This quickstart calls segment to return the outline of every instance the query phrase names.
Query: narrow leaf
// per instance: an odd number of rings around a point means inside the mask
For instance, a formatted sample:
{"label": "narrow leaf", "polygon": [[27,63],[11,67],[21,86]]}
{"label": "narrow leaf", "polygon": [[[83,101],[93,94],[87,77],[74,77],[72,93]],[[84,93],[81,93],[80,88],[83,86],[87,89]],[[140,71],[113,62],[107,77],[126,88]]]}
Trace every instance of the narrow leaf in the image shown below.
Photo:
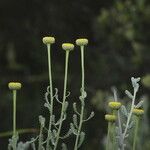
{"label": "narrow leaf", "polygon": [[81,132],[79,141],[78,148],[81,147],[82,144],[85,138],[85,133],[83,132]]}
{"label": "narrow leaf", "polygon": [[135,107],[135,108],[139,108],[142,107],[142,106],[144,102],[142,99]]}

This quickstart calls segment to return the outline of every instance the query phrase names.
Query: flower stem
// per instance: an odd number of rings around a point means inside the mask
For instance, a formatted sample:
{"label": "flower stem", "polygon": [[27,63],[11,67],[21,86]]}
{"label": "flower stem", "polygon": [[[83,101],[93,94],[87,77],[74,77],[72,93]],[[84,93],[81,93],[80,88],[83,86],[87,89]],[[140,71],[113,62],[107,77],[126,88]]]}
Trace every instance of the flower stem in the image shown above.
{"label": "flower stem", "polygon": [[112,142],[113,146],[112,144],[112,150],[116,150],[115,135],[115,123],[113,123],[112,126]]}
{"label": "flower stem", "polygon": [[17,135],[16,130],[16,97],[17,91],[15,90],[13,90],[13,136],[16,136]]}
{"label": "flower stem", "polygon": [[52,123],[53,108],[53,91],[52,80],[52,76],[51,61],[51,47],[50,46],[52,45],[48,44],[47,45],[48,59],[48,65],[49,75],[49,79],[50,93],[50,114],[49,123],[48,134],[47,138],[46,142],[47,140],[46,146],[46,150],[50,150],[49,149],[50,136]]}
{"label": "flower stem", "polygon": [[83,91],[84,91],[85,85],[85,76],[84,71],[85,73],[84,68],[84,46],[81,46],[81,62],[82,76],[82,85],[81,86]]}
{"label": "flower stem", "polygon": [[[112,143],[113,145],[112,150],[115,150],[116,149],[115,136],[115,123],[112,123],[112,127],[111,131],[112,135]],[[113,110],[113,115],[117,115],[117,111],[115,110]]]}
{"label": "flower stem", "polygon": [[136,121],[134,133],[133,146],[132,150],[136,150],[136,144],[138,132],[139,124],[139,117],[136,117]]}
{"label": "flower stem", "polygon": [[41,124],[40,130],[38,143],[38,150],[42,150],[42,146],[43,138],[43,134],[42,136],[43,128]]}
{"label": "flower stem", "polygon": [[16,126],[16,99],[17,91],[15,90],[13,90],[13,134],[15,141],[14,139],[13,146],[13,150],[16,150],[17,148],[17,140],[16,142],[17,137]]}
{"label": "flower stem", "polygon": [[59,128],[58,128],[56,141],[54,146],[54,150],[56,150],[57,146],[58,146],[58,142],[60,137],[61,128],[62,128],[63,119],[65,112],[64,111],[65,105],[66,95],[67,81],[68,67],[69,53],[69,51],[66,51],[65,65],[65,69],[64,84],[63,99],[61,111],[60,121]]}
{"label": "flower stem", "polygon": [[80,118],[80,122],[77,135],[76,138],[74,149],[75,150],[79,149],[78,148],[78,146],[79,136],[81,131],[83,119],[84,107],[85,106],[82,106],[81,111]]}
{"label": "flower stem", "polygon": [[110,150],[110,134],[111,126],[111,122],[108,122],[107,137],[106,150]]}
{"label": "flower stem", "polygon": [[131,119],[132,113],[134,106],[136,96],[136,92],[134,89],[134,95],[133,96],[132,103],[129,115],[128,116],[126,124],[125,129],[123,133],[122,142],[122,149],[124,149],[124,141],[127,131],[129,124]]}
{"label": "flower stem", "polygon": [[[81,101],[81,106],[80,121],[78,131],[76,138],[74,149],[75,150],[79,149],[78,148],[78,144],[79,138],[81,131],[83,121],[84,109],[84,97]],[[86,91],[84,91],[85,87],[85,76],[84,71],[85,73],[84,68],[84,46],[81,46],[81,66],[82,74],[81,89],[81,95],[84,95],[82,94]]]}

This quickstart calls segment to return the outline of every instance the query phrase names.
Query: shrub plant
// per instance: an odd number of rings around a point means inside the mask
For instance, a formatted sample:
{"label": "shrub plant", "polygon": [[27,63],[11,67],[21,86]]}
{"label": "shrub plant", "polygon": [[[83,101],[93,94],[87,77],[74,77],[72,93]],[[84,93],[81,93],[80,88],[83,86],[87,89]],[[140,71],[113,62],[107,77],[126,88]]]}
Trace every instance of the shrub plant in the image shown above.
{"label": "shrub plant", "polygon": [[[118,102],[117,93],[116,95],[116,91],[114,88],[114,101],[109,102],[108,107],[110,108],[111,112],[111,114],[106,114],[105,116],[105,120],[108,121],[108,128],[107,139],[106,150],[121,150],[130,149],[135,150],[137,149],[136,144],[137,146],[137,140],[140,135],[139,134],[139,124],[141,121],[141,117],[144,113],[144,111],[142,107],[143,103],[143,100],[142,100],[137,103],[136,102],[136,96],[139,89],[139,84],[140,78],[136,78],[132,77],[131,80],[133,88],[133,94],[127,90],[125,92],[128,97],[131,101],[126,108],[122,103]],[[131,132],[134,135],[132,139],[132,147],[129,148],[128,139],[132,135]],[[133,129],[133,132],[130,130]]]}
{"label": "shrub plant", "polygon": [[[70,94],[67,89],[68,74],[69,58],[70,53],[74,50],[74,44],[70,43],[64,43],[62,44],[62,48],[65,52],[65,69],[64,82],[63,95],[62,100],[59,99],[58,94],[58,89],[53,90],[52,70],[51,47],[53,46],[51,45],[55,43],[55,38],[53,37],[48,36],[43,38],[43,42],[47,47],[48,61],[49,83],[47,90],[45,94],[45,101],[44,106],[47,110],[48,108],[49,116],[49,120],[45,119],[41,114],[39,117],[39,121],[40,125],[39,134],[37,137],[31,139],[31,140],[24,143],[23,142],[19,142],[19,136],[16,129],[16,97],[17,89],[18,91],[21,87],[21,83],[16,82],[12,82],[8,83],[9,89],[13,91],[13,135],[11,139],[9,139],[8,149],[11,150],[25,150],[29,149],[38,150],[54,150],[59,149],[59,148],[61,144],[61,149],[66,150],[67,150],[67,146],[68,145],[61,141],[72,135],[76,136],[75,137],[75,139],[73,149],[76,150],[80,148],[84,140],[85,136],[85,132],[82,131],[82,127],[84,122],[88,121],[90,119],[94,116],[94,112],[91,112],[90,116],[88,118],[84,118],[85,114],[85,106],[86,102],[85,99],[87,96],[87,94],[85,90],[85,84],[84,61],[84,51],[85,47],[88,43],[88,39],[83,38],[81,39],[77,39],[76,41],[76,45],[80,47],[81,57],[81,73],[82,77],[80,93],[79,99],[81,103],[81,108],[77,110],[77,103],[75,102],[73,103],[73,107],[74,113],[72,119],[70,123],[70,127],[65,135],[62,135],[62,127],[64,123],[64,122],[67,118],[67,110],[69,103],[67,100]],[[56,103],[56,102],[61,105],[60,116],[59,118],[54,117],[56,116],[54,112],[55,107],[54,103]],[[46,124],[47,120],[48,121],[48,126],[47,128]]]}

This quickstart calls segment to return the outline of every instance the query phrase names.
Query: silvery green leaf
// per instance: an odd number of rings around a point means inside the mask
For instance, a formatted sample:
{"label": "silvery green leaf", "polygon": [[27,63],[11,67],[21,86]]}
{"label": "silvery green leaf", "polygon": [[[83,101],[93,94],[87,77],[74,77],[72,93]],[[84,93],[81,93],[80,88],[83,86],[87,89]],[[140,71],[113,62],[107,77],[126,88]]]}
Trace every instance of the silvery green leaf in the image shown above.
{"label": "silvery green leaf", "polygon": [[140,81],[141,78],[139,77],[137,78],[135,78],[136,83]]}
{"label": "silvery green leaf", "polygon": [[137,83],[134,89],[136,93],[139,89],[139,84]]}
{"label": "silvery green leaf", "polygon": [[67,114],[65,113],[63,117],[63,121],[66,120]]}
{"label": "silvery green leaf", "polygon": [[93,111],[92,111],[89,117],[85,120],[82,120],[85,122],[89,120],[93,117],[95,116],[93,115],[95,115]]}
{"label": "silvery green leaf", "polygon": [[132,86],[135,88],[137,84],[140,80],[139,76],[138,78],[131,77],[133,78],[131,78]]}
{"label": "silvery green leaf", "polygon": [[133,88],[134,88],[135,92],[137,92],[139,88],[139,84],[138,83],[140,80],[140,78],[136,78],[132,77],[131,79]]}
{"label": "silvery green leaf", "polygon": [[123,104],[121,107],[121,111],[124,116],[128,117],[128,113],[126,108]]}
{"label": "silvery green leaf", "polygon": [[87,94],[85,90],[81,88],[80,90],[81,94],[82,95],[78,98],[81,100],[85,99],[87,96]]}
{"label": "silvery green leaf", "polygon": [[81,147],[82,144],[85,138],[85,134],[86,133],[82,132],[80,134],[79,145],[78,143],[78,148]]}
{"label": "silvery green leaf", "polygon": [[119,127],[116,126],[115,131],[117,136],[118,135],[120,134]]}
{"label": "silvery green leaf", "polygon": [[128,129],[131,129],[134,125],[134,121],[131,121],[128,127]]}
{"label": "silvery green leaf", "polygon": [[52,134],[54,138],[57,136],[57,131],[54,129],[53,128]]}
{"label": "silvery green leaf", "polygon": [[87,97],[87,95],[86,91],[83,91],[82,93],[82,97],[85,98]]}
{"label": "silvery green leaf", "polygon": [[32,141],[31,145],[32,149],[35,150],[36,150],[35,141],[37,140],[33,138],[31,138],[31,143]]}
{"label": "silvery green leaf", "polygon": [[55,124],[56,126],[60,124],[61,120],[59,119]]}
{"label": "silvery green leaf", "polygon": [[73,123],[70,123],[70,127],[73,134],[77,135],[78,132]]}
{"label": "silvery green leaf", "polygon": [[77,129],[78,127],[77,115],[75,113],[73,116],[73,124],[74,124]]}
{"label": "silvery green leaf", "polygon": [[62,150],[67,150],[67,145],[64,143],[62,143]]}
{"label": "silvery green leaf", "polygon": [[36,150],[35,144],[34,141],[31,145],[32,149],[35,150]]}
{"label": "silvery green leaf", "polygon": [[72,130],[70,128],[69,131],[62,137],[60,138],[63,139],[67,138],[72,134]]}
{"label": "silvery green leaf", "polygon": [[123,123],[123,127],[126,127],[126,125],[127,124]]}
{"label": "silvery green leaf", "polygon": [[51,134],[51,138],[50,138],[52,145],[55,145],[55,139],[53,135],[54,134]]}
{"label": "silvery green leaf", "polygon": [[78,114],[79,115],[80,115],[78,111],[77,112],[77,108],[76,103],[73,103],[73,106],[74,112]]}
{"label": "silvery green leaf", "polygon": [[131,99],[133,98],[133,95],[127,90],[125,90],[125,94]]}
{"label": "silvery green leaf", "polygon": [[20,142],[19,142],[17,146],[17,150],[27,150],[28,149],[30,145],[29,142],[24,142],[26,143]]}
{"label": "silvery green leaf", "polygon": [[58,96],[58,90],[59,89],[55,88],[55,95],[53,96]]}
{"label": "silvery green leaf", "polygon": [[121,137],[117,135],[116,138],[117,139],[119,139]]}
{"label": "silvery green leaf", "polygon": [[45,119],[41,114],[39,117],[39,121],[42,127],[46,126],[45,125]]}
{"label": "silvery green leaf", "polygon": [[66,97],[66,98],[70,96],[70,91],[68,91]]}
{"label": "silvery green leaf", "polygon": [[142,107],[142,106],[144,102],[142,99],[135,107],[135,108],[139,108]]}
{"label": "silvery green leaf", "polygon": [[50,86],[47,86],[47,92],[51,93],[50,92]]}
{"label": "silvery green leaf", "polygon": [[55,122],[55,115],[52,115],[51,118],[53,125]]}
{"label": "silvery green leaf", "polygon": [[50,112],[51,107],[50,109],[51,105],[46,102],[45,104],[44,102],[44,107],[46,107]]}
{"label": "silvery green leaf", "polygon": [[46,91],[45,96],[46,103],[50,104],[48,99],[49,93],[47,92]]}
{"label": "silvery green leaf", "polygon": [[65,113],[68,107],[68,102],[66,101],[64,106],[64,110],[63,110]]}
{"label": "silvery green leaf", "polygon": [[82,100],[83,99],[82,96],[79,96],[79,99]]}
{"label": "silvery green leaf", "polygon": [[127,138],[129,135],[130,134],[126,134],[125,138]]}
{"label": "silvery green leaf", "polygon": [[131,77],[132,86],[135,87],[136,86],[135,83],[136,85],[135,78],[133,77]]}

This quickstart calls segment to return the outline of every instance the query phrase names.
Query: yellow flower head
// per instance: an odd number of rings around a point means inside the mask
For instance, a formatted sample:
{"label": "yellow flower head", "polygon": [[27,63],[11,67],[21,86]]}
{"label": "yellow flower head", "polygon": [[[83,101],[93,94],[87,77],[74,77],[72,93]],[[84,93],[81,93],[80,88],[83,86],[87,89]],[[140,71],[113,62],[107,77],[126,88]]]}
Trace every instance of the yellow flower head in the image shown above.
{"label": "yellow flower head", "polygon": [[140,116],[144,114],[144,110],[143,109],[139,109],[135,108],[133,110],[133,114],[138,115],[136,116]]}
{"label": "yellow flower head", "polygon": [[109,102],[108,106],[113,109],[114,109],[118,110],[121,106],[121,103],[119,102]]}
{"label": "yellow flower head", "polygon": [[43,39],[42,40],[44,44],[51,44],[55,43],[55,39],[56,38],[52,37],[48,36],[50,37],[43,37]]}
{"label": "yellow flower head", "polygon": [[115,122],[117,118],[115,115],[106,114],[105,116],[105,120],[109,122]]}
{"label": "yellow flower head", "polygon": [[81,38],[76,40],[76,44],[79,46],[84,46],[88,44],[88,39],[84,38]]}
{"label": "yellow flower head", "polygon": [[9,89],[12,90],[17,90],[21,89],[22,86],[21,83],[17,82],[10,82],[8,85]]}
{"label": "yellow flower head", "polygon": [[62,46],[63,49],[67,51],[70,51],[74,49],[74,45],[71,43],[63,43]]}

